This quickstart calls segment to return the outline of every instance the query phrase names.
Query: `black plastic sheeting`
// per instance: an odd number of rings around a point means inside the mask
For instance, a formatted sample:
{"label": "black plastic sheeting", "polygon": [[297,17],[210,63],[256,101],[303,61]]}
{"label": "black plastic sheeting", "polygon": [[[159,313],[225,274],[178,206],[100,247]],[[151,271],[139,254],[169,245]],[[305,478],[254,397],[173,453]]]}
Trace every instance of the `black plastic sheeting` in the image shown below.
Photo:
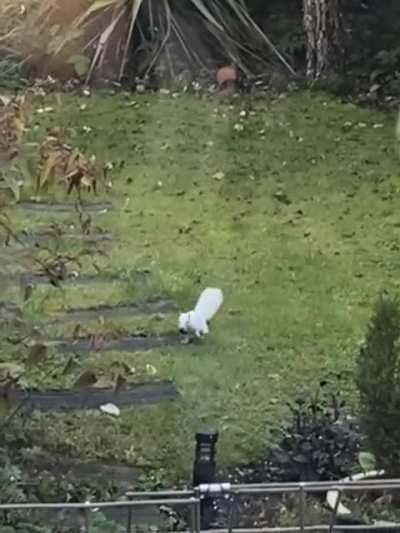
{"label": "black plastic sheeting", "polygon": [[[20,283],[22,287],[31,284],[43,284],[52,283],[49,275],[31,272],[19,273],[0,272],[0,282],[7,282]],[[102,283],[120,281],[124,281],[124,279],[117,275],[107,274],[84,274],[80,275],[69,275],[64,279],[57,279],[60,284],[67,283],[83,284],[88,283]],[[132,275],[137,276],[141,277],[143,273],[139,272]]]}
{"label": "black plastic sheeting", "polygon": [[[12,402],[18,405],[21,404],[22,408],[45,411],[56,410],[88,410],[99,409],[100,406],[108,403],[112,403],[121,409],[126,408],[157,403],[163,401],[169,401],[178,399],[181,395],[172,381],[166,380],[165,381],[153,382],[127,386],[127,388],[117,392],[113,389],[95,388],[90,388],[83,390],[69,390],[59,389],[39,391],[35,390],[12,390]],[[0,397],[8,392],[0,386]]]}
{"label": "black plastic sheeting", "polygon": [[[23,209],[34,211],[38,211],[42,213],[51,211],[52,212],[69,212],[77,210],[77,204],[69,202],[60,203],[52,202],[46,202],[42,201],[38,202],[34,201],[22,201],[17,205]],[[114,207],[111,202],[80,202],[78,207],[83,210],[89,212],[97,212],[106,210],[110,210]]]}
{"label": "black plastic sheeting", "polygon": [[108,233],[91,233],[87,234],[79,233],[64,233],[58,234],[48,231],[49,232],[44,231],[42,232],[33,233],[25,232],[21,232],[16,235],[17,239],[10,237],[9,242],[4,239],[2,244],[0,234],[0,245],[6,248],[13,249],[17,247],[24,249],[24,247],[29,248],[39,247],[43,244],[47,245],[51,241],[76,241],[77,243],[96,244],[102,242],[112,242],[115,240],[112,234]]}
{"label": "black plastic sheeting", "polygon": [[63,320],[88,320],[97,318],[101,316],[105,318],[150,314],[165,313],[176,310],[176,307],[173,302],[165,300],[155,300],[153,301],[133,302],[121,303],[113,306],[109,305],[103,305],[84,308],[71,308],[64,312],[60,312],[54,313],[54,316]]}
{"label": "black plastic sheeting", "polygon": [[127,351],[131,352],[138,351],[143,351],[181,344],[181,339],[179,335],[170,334],[170,335],[153,336],[137,335],[128,335],[117,339],[101,341],[95,346],[91,339],[79,339],[75,340],[55,339],[51,342],[62,352],[66,354],[111,351],[111,350],[120,351]]}

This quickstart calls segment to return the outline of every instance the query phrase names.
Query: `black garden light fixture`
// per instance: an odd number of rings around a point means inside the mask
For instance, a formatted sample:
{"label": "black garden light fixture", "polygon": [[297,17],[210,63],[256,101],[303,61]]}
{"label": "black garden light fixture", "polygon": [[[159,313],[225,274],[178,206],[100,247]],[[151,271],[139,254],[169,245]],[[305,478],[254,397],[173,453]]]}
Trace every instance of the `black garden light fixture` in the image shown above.
{"label": "black garden light fixture", "polygon": [[218,440],[218,432],[213,429],[206,429],[196,433],[195,437],[196,441],[195,456],[193,472],[193,486],[197,487],[202,484],[206,484],[213,483],[215,475],[216,465],[215,457],[216,453],[216,444]]}
{"label": "black garden light fixture", "polygon": [[[213,483],[215,479],[216,465],[216,444],[218,440],[218,432],[213,429],[206,429],[196,433],[195,438],[196,442],[194,463],[193,470],[193,487],[198,488],[202,485],[208,485]],[[213,505],[213,498],[207,493],[201,497],[201,529],[210,529],[213,519],[214,512]]]}

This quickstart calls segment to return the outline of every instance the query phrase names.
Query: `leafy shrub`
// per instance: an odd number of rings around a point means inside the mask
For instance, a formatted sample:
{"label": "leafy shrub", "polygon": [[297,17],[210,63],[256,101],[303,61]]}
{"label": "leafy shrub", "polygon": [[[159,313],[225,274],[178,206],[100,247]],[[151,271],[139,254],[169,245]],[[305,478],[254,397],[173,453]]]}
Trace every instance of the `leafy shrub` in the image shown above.
{"label": "leafy shrub", "polygon": [[359,352],[357,380],[360,396],[362,422],[365,428],[370,448],[376,459],[377,465],[385,469],[389,475],[395,477],[400,474],[400,372],[400,303],[398,299],[382,295],[375,304],[373,315],[367,331],[366,338]]}
{"label": "leafy shrub", "polygon": [[373,60],[373,69],[370,75],[370,81],[377,84],[389,86],[389,89],[396,86],[394,82],[400,80],[400,47],[396,47],[388,50],[380,50],[375,56]]}
{"label": "leafy shrub", "polygon": [[[0,525],[0,533],[51,533],[56,530],[50,526],[41,525],[26,521],[16,521],[10,525],[4,526]],[[114,522],[105,518],[103,514],[97,512],[92,518],[90,525],[90,529],[91,533],[123,533],[126,531],[126,527],[121,526]],[[78,522],[74,529],[69,528],[57,529],[58,532],[60,530],[65,531],[83,531],[83,528],[78,525]]]}
{"label": "leafy shrub", "polygon": [[338,387],[333,387],[333,381],[321,381],[316,391],[312,393],[308,392],[299,397],[290,404],[290,416],[288,421],[279,428],[275,435],[276,443],[272,446],[265,459],[255,462],[240,469],[240,481],[250,482],[281,481],[320,481],[338,479],[347,476],[357,462],[362,439],[358,426],[352,418]]}
{"label": "leafy shrub", "polygon": [[280,442],[273,447],[270,459],[271,467],[271,473],[283,481],[309,481],[337,479],[348,475],[356,461],[361,442],[361,437],[357,426],[353,420],[340,393],[333,390],[326,381],[322,381],[316,393],[296,399],[290,407],[291,413],[291,420],[280,431]]}

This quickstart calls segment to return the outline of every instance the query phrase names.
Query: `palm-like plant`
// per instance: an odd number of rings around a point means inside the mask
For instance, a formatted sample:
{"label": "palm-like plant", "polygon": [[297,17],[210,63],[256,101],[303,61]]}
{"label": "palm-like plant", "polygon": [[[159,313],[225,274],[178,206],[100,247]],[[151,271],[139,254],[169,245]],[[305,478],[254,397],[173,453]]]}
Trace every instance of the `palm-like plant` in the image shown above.
{"label": "palm-like plant", "polygon": [[[96,71],[101,71],[106,58],[112,56],[118,67],[117,79],[122,80],[131,57],[136,57],[137,74],[146,77],[163,57],[173,71],[175,57],[170,56],[175,53],[189,64],[207,68],[206,56],[203,52],[213,47],[222,60],[232,62],[248,75],[254,72],[255,66],[264,69],[269,59],[266,48],[294,75],[293,69],[251,17],[248,12],[243,0],[214,0],[210,2],[203,0],[94,0],[85,12],[74,21],[70,29],[61,40],[58,35],[53,50],[53,54],[58,54],[68,42],[79,34],[87,36],[84,52],[89,54],[91,59],[86,78],[87,83]],[[145,56],[142,62],[138,60],[139,55]]]}

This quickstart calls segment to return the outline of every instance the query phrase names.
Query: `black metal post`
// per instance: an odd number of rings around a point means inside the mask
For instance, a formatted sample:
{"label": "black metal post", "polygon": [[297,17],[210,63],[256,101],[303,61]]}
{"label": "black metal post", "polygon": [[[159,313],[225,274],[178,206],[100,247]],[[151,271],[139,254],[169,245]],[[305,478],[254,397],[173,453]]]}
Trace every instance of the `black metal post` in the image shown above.
{"label": "black metal post", "polygon": [[[215,457],[216,455],[216,444],[218,440],[218,432],[213,429],[208,429],[197,432],[195,436],[196,442],[195,455],[193,471],[193,486],[197,487],[202,484],[210,484],[215,481],[216,463]],[[201,529],[208,529],[212,527],[213,515],[213,498],[206,494],[202,497],[201,504]]]}

